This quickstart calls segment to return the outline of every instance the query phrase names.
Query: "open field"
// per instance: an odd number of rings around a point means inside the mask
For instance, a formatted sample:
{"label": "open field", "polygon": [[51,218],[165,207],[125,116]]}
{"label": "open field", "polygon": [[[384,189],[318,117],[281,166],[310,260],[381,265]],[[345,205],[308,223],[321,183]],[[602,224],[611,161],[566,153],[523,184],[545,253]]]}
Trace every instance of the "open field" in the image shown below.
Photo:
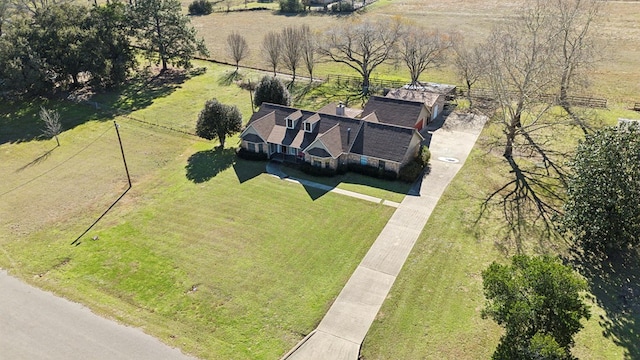
{"label": "open field", "polygon": [[[595,29],[602,51],[603,58],[593,73],[591,88],[585,93],[607,98],[612,102],[627,106],[635,101],[640,101],[640,47],[635,45],[640,37],[640,2],[611,1],[602,3],[601,17]],[[514,1],[486,0],[442,0],[434,1],[412,0],[379,0],[366,10],[365,17],[399,16],[413,21],[427,28],[459,32],[472,43],[483,39],[495,25],[511,14],[518,4]],[[255,67],[268,68],[267,64],[261,60],[260,45],[266,31],[279,30],[287,26],[307,25],[319,32],[335,26],[348,18],[325,14],[293,15],[278,15],[269,10],[265,11],[216,13],[206,16],[192,17],[192,22],[209,47],[211,58],[222,61],[231,61],[226,52],[226,36],[235,30],[246,37],[252,54],[241,64]],[[451,69],[445,68],[438,71],[431,71],[424,74],[423,79],[430,81],[445,81],[451,83],[460,83]],[[408,74],[402,67],[395,69],[392,65],[378,69],[373,76],[409,79]],[[353,70],[331,63],[318,65],[318,75],[333,74],[351,74]],[[191,1],[184,0],[183,5],[185,9]]]}
{"label": "open field", "polygon": [[[203,358],[271,359],[280,356],[313,329],[392,213],[391,208],[330,193],[315,198],[302,187],[264,174],[264,163],[236,161],[232,150],[215,151],[211,142],[117,117],[133,183],[133,187],[75,247],[70,244],[123,193],[127,184],[112,120],[88,106],[51,101],[46,105],[76,118],[73,122],[66,122],[60,148],[51,140],[34,140],[37,130],[35,113],[39,104],[3,105],[0,121],[11,137],[0,144],[2,182],[0,188],[0,266],[31,283],[84,304],[100,314],[141,328],[167,343]],[[180,127],[196,122],[189,110],[169,112],[169,103],[197,96],[207,99],[213,92],[220,98],[233,98],[234,86],[212,85],[208,92],[198,88],[215,77],[217,66],[204,76],[186,81],[166,91],[130,92],[110,101],[137,104],[130,115]],[[101,96],[101,104],[107,103],[108,96]]]}

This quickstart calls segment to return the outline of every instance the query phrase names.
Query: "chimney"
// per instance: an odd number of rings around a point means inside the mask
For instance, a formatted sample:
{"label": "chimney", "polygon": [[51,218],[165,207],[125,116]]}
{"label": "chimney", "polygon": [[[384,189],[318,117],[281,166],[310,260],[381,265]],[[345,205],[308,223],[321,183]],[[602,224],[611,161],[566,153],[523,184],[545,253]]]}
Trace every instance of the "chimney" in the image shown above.
{"label": "chimney", "polygon": [[350,138],[351,128],[348,128],[347,131],[347,144],[351,143],[350,142]]}
{"label": "chimney", "polygon": [[339,102],[339,103],[336,108],[336,115],[343,116],[345,115],[345,107],[343,103],[344,102]]}

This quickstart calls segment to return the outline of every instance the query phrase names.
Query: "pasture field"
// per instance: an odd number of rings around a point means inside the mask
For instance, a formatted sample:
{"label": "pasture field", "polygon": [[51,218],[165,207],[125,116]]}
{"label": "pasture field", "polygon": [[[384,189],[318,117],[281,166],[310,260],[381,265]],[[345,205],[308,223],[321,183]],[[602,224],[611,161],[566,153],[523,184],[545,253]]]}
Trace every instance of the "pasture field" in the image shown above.
{"label": "pasture field", "polygon": [[[602,1],[601,14],[594,29],[598,39],[598,45],[602,50],[602,58],[590,76],[591,88],[585,92],[590,95],[609,98],[610,105],[626,107],[640,100],[640,47],[636,45],[640,35],[640,2],[626,1]],[[481,41],[493,27],[510,16],[517,7],[518,2],[510,0],[439,0],[435,1],[413,0],[379,0],[364,11],[352,17],[402,17],[428,29],[459,32],[471,43]],[[205,16],[191,17],[192,23],[205,40],[213,59],[230,62],[226,49],[226,37],[233,31],[238,31],[246,38],[251,52],[248,58],[240,64],[267,69],[268,65],[262,58],[260,45],[265,33],[272,30],[278,31],[287,26],[308,25],[312,30],[321,32],[337,25],[351,17],[317,13],[297,15],[280,15],[273,10],[242,12],[218,12]],[[443,69],[427,71],[421,78],[426,81],[437,81],[460,84],[452,68],[444,67]],[[372,76],[382,78],[409,79],[408,73],[401,64],[397,66],[381,66]],[[356,75],[354,71],[346,67],[326,62],[318,66],[317,75],[336,74]],[[185,11],[191,1],[182,0]],[[305,69],[300,69],[300,74],[306,74]],[[242,2],[238,2],[238,7],[243,8]]]}
{"label": "pasture field", "polygon": [[[108,113],[87,105],[51,100],[44,105],[61,111],[65,131],[60,135],[61,147],[55,147],[55,141],[38,139],[37,111],[42,102],[1,105],[0,122],[4,137],[0,145],[0,267],[28,282],[84,304],[99,314],[139,327],[167,343],[199,357],[215,359],[271,359],[279,357],[315,327],[390,216],[394,209],[330,193],[321,194],[264,174],[264,162],[237,161],[232,149],[214,150],[215,143],[138,122],[126,117],[110,117]],[[192,127],[197,111],[188,106],[176,109],[187,98],[199,104],[214,95],[226,101],[233,98],[236,85],[220,85],[215,81],[226,68],[212,65],[207,73],[172,85],[126,89],[118,94],[97,96],[100,105],[119,104],[133,118],[143,118],[179,129]],[[134,186],[74,247],[71,243],[123,193],[127,184],[113,121],[117,120]]]}

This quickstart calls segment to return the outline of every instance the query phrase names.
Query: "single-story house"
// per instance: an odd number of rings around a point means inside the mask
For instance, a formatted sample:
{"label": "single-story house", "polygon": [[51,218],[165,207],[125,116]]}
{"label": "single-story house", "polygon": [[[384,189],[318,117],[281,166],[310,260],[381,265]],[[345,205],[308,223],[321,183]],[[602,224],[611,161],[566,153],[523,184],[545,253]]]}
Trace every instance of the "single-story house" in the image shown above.
{"label": "single-story house", "polygon": [[254,114],[241,134],[241,146],[248,151],[265,154],[269,157],[292,162],[306,162],[315,167],[333,169],[350,164],[357,164],[375,167],[379,169],[398,173],[401,167],[416,157],[421,143],[424,139],[414,126],[406,126],[378,121],[376,112],[360,118],[353,118],[346,108],[341,104],[336,105],[335,111],[326,108],[322,111],[314,112],[275,104],[263,103],[258,111]]}

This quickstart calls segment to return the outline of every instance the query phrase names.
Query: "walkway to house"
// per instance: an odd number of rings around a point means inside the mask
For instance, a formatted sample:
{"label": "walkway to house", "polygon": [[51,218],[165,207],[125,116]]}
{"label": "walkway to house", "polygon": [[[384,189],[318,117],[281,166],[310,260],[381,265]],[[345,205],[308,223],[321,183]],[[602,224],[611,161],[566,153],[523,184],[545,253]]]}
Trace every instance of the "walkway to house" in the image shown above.
{"label": "walkway to house", "polygon": [[435,129],[430,127],[427,131],[435,130],[427,136],[432,156],[430,172],[415,186],[398,207],[317,328],[308,335],[282,359],[289,360],[326,360],[357,360],[359,356],[359,349],[370,327],[417,239],[445,189],[464,163],[485,123],[486,118],[470,117],[454,113],[447,118],[444,124],[434,124]]}
{"label": "walkway to house", "polygon": [[282,170],[278,163],[272,161],[267,163],[266,169],[267,173],[280,178],[281,179],[302,185],[306,187],[312,187],[324,191],[331,192],[359,199],[397,208],[400,204],[396,202],[375,197],[355,192],[337,188],[311,181],[290,177],[285,173]]}

